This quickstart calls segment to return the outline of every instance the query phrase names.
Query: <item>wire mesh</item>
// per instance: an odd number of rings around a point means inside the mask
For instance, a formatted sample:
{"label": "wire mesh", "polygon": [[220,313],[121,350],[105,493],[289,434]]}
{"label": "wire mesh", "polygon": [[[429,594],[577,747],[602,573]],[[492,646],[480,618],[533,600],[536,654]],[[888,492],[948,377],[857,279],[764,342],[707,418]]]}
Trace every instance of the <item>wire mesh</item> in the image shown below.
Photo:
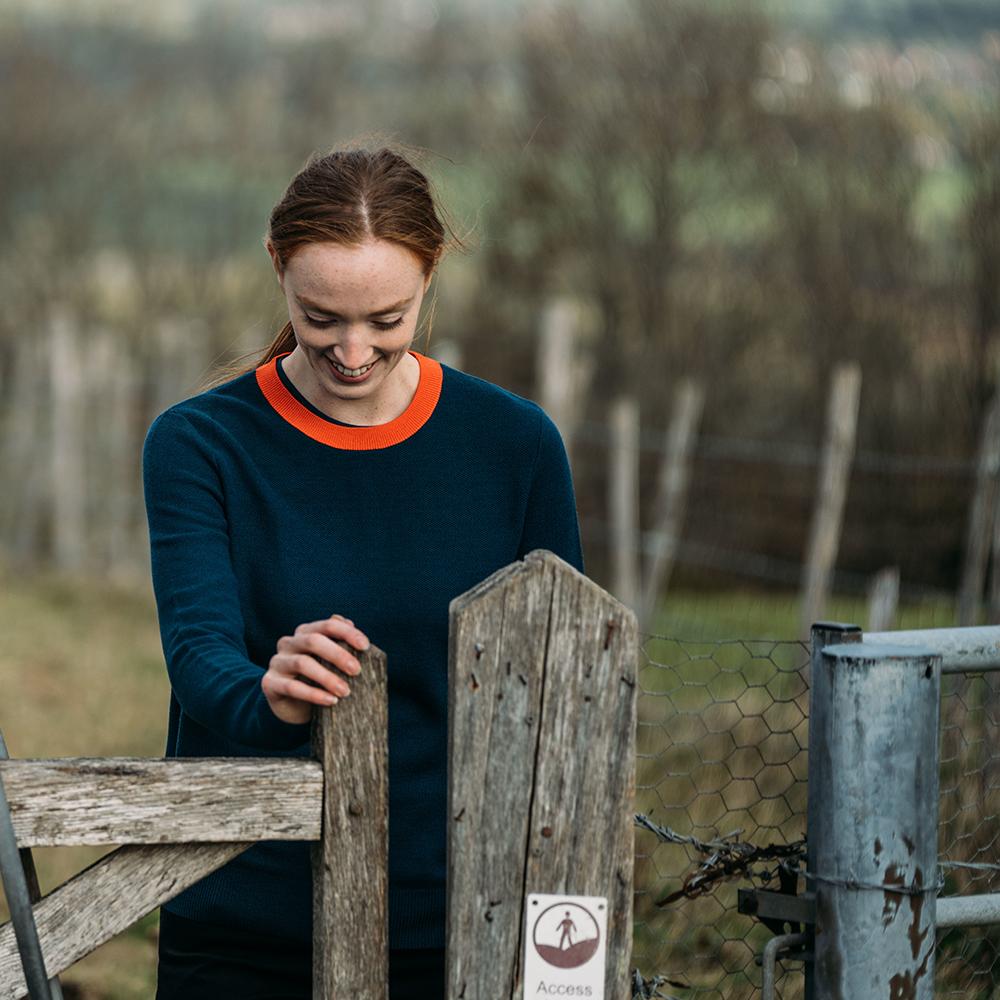
{"label": "wire mesh", "polygon": [[[756,844],[789,844],[805,836],[807,779],[808,645],[798,641],[742,640],[699,642],[643,634],[637,737],[636,810],[678,833],[709,841],[739,831],[739,839]],[[759,995],[762,971],[756,961],[771,934],[762,924],[737,910],[737,891],[749,885],[746,880],[724,881],[707,894],[658,906],[657,902],[678,889],[702,857],[691,845],[665,843],[642,828],[636,831],[635,931],[633,961],[647,977],[657,973],[685,987],[665,986],[662,995],[737,1000]],[[778,967],[778,996],[785,1000],[799,1000],[804,989],[801,963]]]}
{"label": "wire mesh", "polygon": [[[943,860],[997,865],[1000,840],[1000,744],[1000,672],[980,674],[949,674],[942,677],[939,853]],[[1000,925],[956,928],[938,930],[936,995],[967,1000],[992,1000],[1000,995]],[[985,869],[945,868],[944,896],[1000,892],[1000,871]]]}
{"label": "wire mesh", "polygon": [[[792,844],[806,835],[809,646],[802,641],[760,640],[689,641],[643,633],[639,677],[636,790],[636,811],[680,835],[711,842],[735,833],[756,846]],[[758,958],[772,931],[737,910],[737,891],[752,884],[769,888],[773,871],[751,868],[751,877],[717,882],[709,893],[656,905],[677,893],[704,857],[693,845],[668,843],[641,827],[636,830],[634,965],[648,978],[658,974],[669,980],[659,995],[734,1000],[758,996],[762,984]],[[942,860],[995,866],[982,869],[944,867],[946,895],[1000,892],[1000,870],[996,869],[1000,839],[1000,672],[975,675],[948,674],[942,677],[939,853]],[[972,1000],[1000,998],[1000,926],[946,928],[938,932],[935,995]],[[800,1000],[805,989],[802,963],[779,964],[776,995],[784,1000]]]}

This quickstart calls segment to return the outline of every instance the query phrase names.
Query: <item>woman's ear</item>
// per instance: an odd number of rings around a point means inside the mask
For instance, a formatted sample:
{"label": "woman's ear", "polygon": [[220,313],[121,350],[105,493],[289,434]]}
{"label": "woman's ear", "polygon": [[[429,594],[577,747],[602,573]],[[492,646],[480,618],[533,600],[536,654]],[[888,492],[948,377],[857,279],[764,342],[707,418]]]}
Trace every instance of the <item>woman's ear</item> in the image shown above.
{"label": "woman's ear", "polygon": [[276,251],[270,240],[266,240],[265,246],[271,258],[273,267],[278,278],[279,284],[283,290],[283,270]]}

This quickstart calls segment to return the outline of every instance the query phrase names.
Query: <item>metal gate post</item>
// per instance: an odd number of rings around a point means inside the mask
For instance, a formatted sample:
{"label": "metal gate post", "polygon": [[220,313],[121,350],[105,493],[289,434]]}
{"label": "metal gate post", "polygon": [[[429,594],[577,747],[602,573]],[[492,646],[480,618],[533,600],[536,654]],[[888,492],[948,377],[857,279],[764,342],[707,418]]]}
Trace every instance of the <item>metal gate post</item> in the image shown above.
{"label": "metal gate post", "polygon": [[[816,871],[816,851],[822,847],[823,836],[830,826],[830,803],[827,791],[829,779],[823,768],[828,766],[829,756],[824,752],[825,742],[821,735],[829,725],[826,717],[830,707],[829,675],[821,670],[821,657],[824,646],[842,643],[859,643],[862,639],[862,631],[859,625],[844,623],[821,622],[812,624],[809,690],[809,751],[808,756],[807,811],[809,827],[807,842],[807,872]],[[814,962],[810,959],[805,962],[805,1000],[815,1000]],[[816,886],[813,880],[807,877],[806,891],[815,895]]]}
{"label": "metal gate post", "polygon": [[815,959],[811,977],[814,1000],[933,999],[937,880],[938,768],[941,656],[928,649],[849,642],[822,648],[811,677],[812,704],[824,707],[810,717],[809,871],[816,894]]}

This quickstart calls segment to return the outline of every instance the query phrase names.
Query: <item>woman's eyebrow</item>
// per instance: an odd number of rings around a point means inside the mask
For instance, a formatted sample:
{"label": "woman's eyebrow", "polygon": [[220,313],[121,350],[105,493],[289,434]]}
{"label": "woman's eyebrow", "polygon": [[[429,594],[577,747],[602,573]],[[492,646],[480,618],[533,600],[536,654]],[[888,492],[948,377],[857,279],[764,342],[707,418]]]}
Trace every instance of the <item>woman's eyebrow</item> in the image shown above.
{"label": "woman's eyebrow", "polygon": [[[330,316],[335,316],[339,318],[339,314],[333,311],[327,309],[303,297],[297,295],[296,297],[301,305],[315,312]],[[372,316],[381,316],[399,310],[413,302],[413,296],[410,297],[388,307],[373,312],[368,315]]]}

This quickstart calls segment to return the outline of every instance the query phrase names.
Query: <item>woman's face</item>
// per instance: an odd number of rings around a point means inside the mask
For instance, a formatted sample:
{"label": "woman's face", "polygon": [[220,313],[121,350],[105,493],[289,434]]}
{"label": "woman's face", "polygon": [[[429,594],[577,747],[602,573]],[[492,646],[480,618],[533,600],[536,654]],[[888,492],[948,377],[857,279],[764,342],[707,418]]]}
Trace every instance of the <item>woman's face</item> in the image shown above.
{"label": "woman's face", "polygon": [[[290,367],[306,378],[319,401],[360,400],[376,401],[397,379],[389,375],[405,358],[414,338],[420,306],[432,275],[425,276],[417,256],[398,244],[383,240],[370,240],[355,247],[329,242],[310,244],[295,253],[282,273],[272,249],[268,247],[285,296],[298,347],[283,363],[287,368],[294,355],[303,355]],[[334,364],[361,375],[341,377]]]}

